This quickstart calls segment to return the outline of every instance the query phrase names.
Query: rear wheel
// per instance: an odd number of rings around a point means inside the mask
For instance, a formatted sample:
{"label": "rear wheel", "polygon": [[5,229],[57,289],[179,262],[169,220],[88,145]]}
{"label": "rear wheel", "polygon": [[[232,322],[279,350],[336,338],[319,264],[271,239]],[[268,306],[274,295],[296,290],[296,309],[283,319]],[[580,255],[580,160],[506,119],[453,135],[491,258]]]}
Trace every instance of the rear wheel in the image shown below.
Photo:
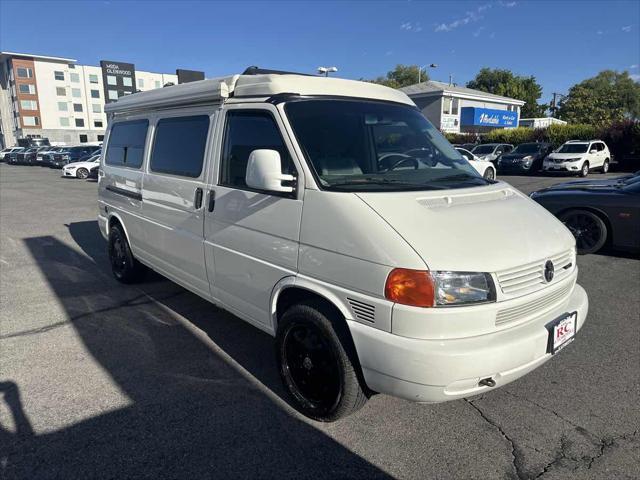
{"label": "rear wheel", "polygon": [[76,177],[80,179],[85,179],[87,178],[89,173],[87,169],[83,168],[79,168],[76,173]]}
{"label": "rear wheel", "polygon": [[589,171],[589,164],[588,162],[584,162],[581,168],[580,175],[581,177],[585,177],[588,175]]}
{"label": "rear wheel", "polygon": [[485,171],[483,175],[484,178],[488,180],[494,180],[495,178],[495,172],[493,168],[489,167],[485,170]]}
{"label": "rear wheel", "polygon": [[113,274],[117,280],[125,284],[134,283],[141,280],[146,272],[146,268],[133,257],[128,241],[121,226],[117,224],[110,228],[108,247],[108,252]]}
{"label": "rear wheel", "polygon": [[605,174],[609,171],[609,159],[605,159],[605,160],[601,169],[602,173]]}
{"label": "rear wheel", "polygon": [[310,418],[321,421],[330,422],[347,416],[361,408],[367,401],[365,390],[358,377],[355,362],[355,353],[345,331],[329,319],[329,315],[321,305],[311,302],[291,306],[281,317],[276,336],[276,356],[281,377],[297,409]]}
{"label": "rear wheel", "polygon": [[607,227],[605,223],[599,216],[592,212],[585,210],[570,210],[559,217],[576,238],[576,245],[578,254],[584,254],[595,253],[603,247],[606,241],[608,233]]}

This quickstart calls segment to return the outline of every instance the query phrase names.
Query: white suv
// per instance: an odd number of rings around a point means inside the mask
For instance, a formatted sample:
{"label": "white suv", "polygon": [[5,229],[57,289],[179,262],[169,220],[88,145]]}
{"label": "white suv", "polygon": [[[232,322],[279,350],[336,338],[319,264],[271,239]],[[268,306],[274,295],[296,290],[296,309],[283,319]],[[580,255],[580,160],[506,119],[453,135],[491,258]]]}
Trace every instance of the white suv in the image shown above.
{"label": "white suv", "polygon": [[601,140],[582,141],[578,140],[570,140],[565,143],[556,151],[550,154],[543,162],[543,171],[566,171],[578,173],[582,177],[586,177],[590,170],[598,168],[603,173],[608,173],[611,156],[607,145]]}

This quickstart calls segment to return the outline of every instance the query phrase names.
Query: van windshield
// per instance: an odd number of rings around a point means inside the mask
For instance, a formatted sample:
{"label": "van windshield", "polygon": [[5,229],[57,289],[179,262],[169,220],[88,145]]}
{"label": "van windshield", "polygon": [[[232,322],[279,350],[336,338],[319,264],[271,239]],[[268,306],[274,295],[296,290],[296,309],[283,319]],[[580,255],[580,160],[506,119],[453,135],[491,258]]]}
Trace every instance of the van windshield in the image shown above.
{"label": "van windshield", "polygon": [[346,191],[379,191],[424,190],[470,187],[489,184],[476,171],[425,118],[417,109],[411,107],[377,102],[330,99],[302,99],[286,103],[285,110],[301,148],[324,189]]}

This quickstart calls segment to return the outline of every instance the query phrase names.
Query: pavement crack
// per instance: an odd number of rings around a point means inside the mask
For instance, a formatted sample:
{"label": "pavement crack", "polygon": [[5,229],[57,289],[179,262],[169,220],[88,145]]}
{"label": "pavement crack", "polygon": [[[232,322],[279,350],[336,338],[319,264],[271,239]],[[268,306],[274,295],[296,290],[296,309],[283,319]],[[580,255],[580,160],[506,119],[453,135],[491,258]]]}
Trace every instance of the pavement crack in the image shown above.
{"label": "pavement crack", "polygon": [[[188,292],[182,291],[164,297],[154,298],[145,293],[128,300],[100,309],[84,313],[71,317],[67,320],[36,328],[13,333],[4,335],[0,335],[0,340],[46,333],[57,328],[74,323],[85,318],[98,314],[106,313],[128,307],[144,305],[174,298]],[[143,301],[139,300],[147,299]]]}
{"label": "pavement crack", "polygon": [[477,411],[481,418],[499,432],[502,437],[509,442],[511,449],[512,465],[517,479],[522,480],[526,480],[527,478],[523,471],[522,459],[519,450],[514,441],[502,428],[501,426],[492,420],[472,401],[465,398],[464,401]]}

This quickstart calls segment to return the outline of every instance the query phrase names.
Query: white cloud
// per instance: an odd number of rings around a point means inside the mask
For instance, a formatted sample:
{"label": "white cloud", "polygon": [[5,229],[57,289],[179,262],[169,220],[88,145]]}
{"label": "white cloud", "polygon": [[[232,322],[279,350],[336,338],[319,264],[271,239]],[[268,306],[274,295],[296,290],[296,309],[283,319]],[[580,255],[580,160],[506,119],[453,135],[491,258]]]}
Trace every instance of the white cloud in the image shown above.
{"label": "white cloud", "polygon": [[484,26],[480,26],[473,34],[473,36],[476,37],[480,36],[481,32],[486,28]]}
{"label": "white cloud", "polygon": [[[461,26],[467,25],[471,23],[474,23],[484,18],[483,13],[492,8],[494,4],[489,3],[481,5],[472,11],[466,11],[464,15],[449,23],[444,23],[436,24],[434,30],[436,32],[449,32]],[[506,8],[511,8],[516,6],[518,2],[512,1],[508,2],[500,1],[496,5]]]}
{"label": "white cloud", "polygon": [[629,69],[633,70],[634,69],[638,69],[639,67],[639,65],[637,64],[633,64],[629,66]]}
{"label": "white cloud", "polygon": [[405,30],[410,30],[412,29],[412,25],[411,22],[406,22],[400,25],[400,29]]}
{"label": "white cloud", "polygon": [[603,35],[604,32],[602,30],[598,30],[596,33],[598,35]]}
{"label": "white cloud", "polygon": [[640,74],[630,74],[630,78],[637,82],[640,82]]}
{"label": "white cloud", "polygon": [[411,31],[415,32],[419,32],[423,30],[422,25],[418,22],[413,23],[411,22],[406,22],[400,25],[401,30]]}
{"label": "white cloud", "polygon": [[622,29],[623,32],[630,32],[632,28],[632,26],[630,25],[626,26],[623,26]]}

